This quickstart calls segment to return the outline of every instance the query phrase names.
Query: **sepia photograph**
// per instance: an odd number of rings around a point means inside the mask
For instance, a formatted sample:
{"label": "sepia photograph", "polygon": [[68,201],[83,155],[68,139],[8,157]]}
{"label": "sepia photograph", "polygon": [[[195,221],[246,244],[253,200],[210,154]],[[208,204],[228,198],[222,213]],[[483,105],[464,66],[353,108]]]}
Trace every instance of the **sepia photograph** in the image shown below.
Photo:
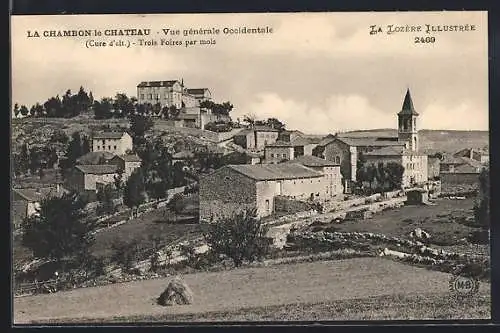
{"label": "sepia photograph", "polygon": [[491,320],[488,44],[488,13],[484,11],[402,12],[349,12],[59,15],[11,15],[10,225],[12,250],[12,321],[14,325],[107,324],[174,324],[250,322],[444,320]]}

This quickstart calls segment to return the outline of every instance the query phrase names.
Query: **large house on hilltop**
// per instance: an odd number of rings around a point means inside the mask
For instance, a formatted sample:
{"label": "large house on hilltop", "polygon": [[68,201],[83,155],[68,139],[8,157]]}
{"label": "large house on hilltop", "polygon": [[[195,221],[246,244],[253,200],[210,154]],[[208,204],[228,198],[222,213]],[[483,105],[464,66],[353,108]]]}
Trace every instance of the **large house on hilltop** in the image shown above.
{"label": "large house on hilltop", "polygon": [[163,107],[168,107],[175,106],[177,109],[195,107],[199,107],[201,102],[209,100],[212,98],[210,90],[207,88],[185,88],[183,80],[170,80],[166,81],[143,81],[137,85],[137,96],[139,104],[143,104],[148,103],[152,105],[159,104]]}
{"label": "large house on hilltop", "polygon": [[315,155],[335,162],[341,164],[342,173],[344,178],[345,191],[349,192],[356,181],[356,174],[357,166],[360,156],[363,155],[369,163],[376,165],[381,162],[386,163],[393,161],[400,163],[404,166],[405,170],[403,177],[403,186],[408,187],[413,184],[427,181],[428,175],[427,155],[419,150],[419,140],[417,126],[417,119],[419,115],[415,110],[409,89],[408,89],[405,96],[401,110],[398,114],[398,137],[349,137],[345,135],[330,136],[326,138],[320,143],[315,151]]}
{"label": "large house on hilltop", "polygon": [[341,193],[340,168],[337,164],[311,156],[280,164],[238,165],[227,165],[200,179],[200,221],[205,222],[215,221],[221,217],[228,216],[245,209],[256,209],[259,217],[271,215],[274,211],[275,197],[282,196],[289,197],[296,200],[303,200],[326,201]]}
{"label": "large house on hilltop", "polygon": [[211,101],[212,97],[209,88],[185,88],[183,80],[169,80],[167,81],[143,81],[137,85],[137,89],[138,103],[155,105],[159,104],[162,108],[166,107],[169,108],[173,106],[180,111],[177,117],[171,120],[173,126],[178,127],[187,127],[204,129],[206,124],[220,119],[216,115],[212,114],[211,110],[201,107],[203,101]]}

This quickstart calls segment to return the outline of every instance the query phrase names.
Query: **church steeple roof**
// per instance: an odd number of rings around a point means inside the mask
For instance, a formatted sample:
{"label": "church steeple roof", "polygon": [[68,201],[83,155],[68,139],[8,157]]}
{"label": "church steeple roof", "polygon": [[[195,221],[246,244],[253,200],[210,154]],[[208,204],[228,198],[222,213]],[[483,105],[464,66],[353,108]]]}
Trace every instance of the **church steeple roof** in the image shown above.
{"label": "church steeple roof", "polygon": [[397,114],[402,115],[406,114],[409,115],[414,115],[418,116],[418,114],[415,110],[411,96],[409,88],[408,88],[404,99],[401,111]]}

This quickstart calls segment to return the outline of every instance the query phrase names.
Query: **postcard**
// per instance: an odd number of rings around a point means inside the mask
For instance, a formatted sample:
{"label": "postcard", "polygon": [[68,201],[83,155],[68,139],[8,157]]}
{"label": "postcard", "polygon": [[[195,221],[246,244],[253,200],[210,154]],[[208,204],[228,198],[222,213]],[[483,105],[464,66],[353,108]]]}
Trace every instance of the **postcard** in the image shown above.
{"label": "postcard", "polygon": [[440,12],[340,12],[181,14],[43,15],[11,16],[11,203],[13,324],[109,324],[283,321],[448,320],[491,318],[489,173],[488,16],[486,11],[444,11]]}

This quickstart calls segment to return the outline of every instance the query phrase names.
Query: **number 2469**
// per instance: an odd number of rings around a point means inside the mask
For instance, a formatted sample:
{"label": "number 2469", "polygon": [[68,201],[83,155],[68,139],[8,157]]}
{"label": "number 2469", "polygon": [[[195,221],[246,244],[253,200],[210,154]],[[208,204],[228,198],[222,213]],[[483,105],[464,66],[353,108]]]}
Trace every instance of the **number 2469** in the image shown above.
{"label": "number 2469", "polygon": [[414,43],[434,43],[435,41],[435,37],[414,37]]}

